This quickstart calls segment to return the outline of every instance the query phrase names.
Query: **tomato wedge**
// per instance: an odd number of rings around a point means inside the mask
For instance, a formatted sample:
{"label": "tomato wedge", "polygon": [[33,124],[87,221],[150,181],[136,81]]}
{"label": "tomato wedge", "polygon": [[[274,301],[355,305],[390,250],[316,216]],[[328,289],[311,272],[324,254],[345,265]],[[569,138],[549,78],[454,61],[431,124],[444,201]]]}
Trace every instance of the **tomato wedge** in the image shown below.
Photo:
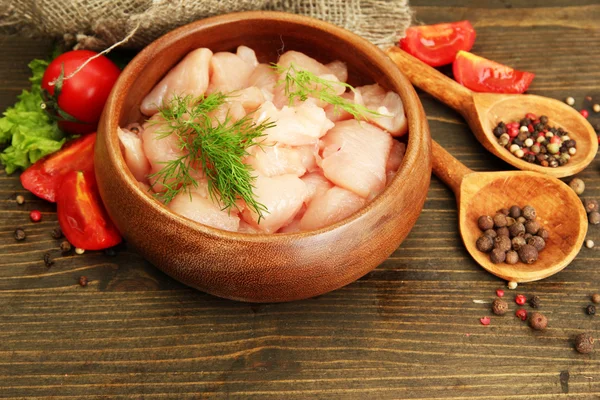
{"label": "tomato wedge", "polygon": [[24,188],[41,198],[51,202],[55,202],[57,191],[61,184],[64,176],[68,173],[74,170],[89,171],[93,171],[93,165],[94,145],[96,137],[96,133],[94,133],[69,142],[60,150],[39,160],[20,175],[20,179]]}
{"label": "tomato wedge", "polygon": [[475,30],[469,21],[465,20],[451,23],[445,23],[430,25],[409,27],[406,32],[406,37],[400,40],[400,47],[407,52],[429,65],[436,67],[452,63],[454,60],[458,51],[463,50],[467,51],[471,49],[474,43],[476,36]]}
{"label": "tomato wedge", "polygon": [[460,51],[457,55],[456,59],[453,65],[453,72],[455,80],[464,86],[476,92],[488,92],[518,94],[525,92],[528,88],[534,78],[534,74],[529,72],[519,71],[506,66],[465,51]]}
{"label": "tomato wedge", "polygon": [[99,250],[111,247],[121,242],[120,234],[110,219],[101,201],[94,175],[92,171],[71,171],[65,175],[57,197],[57,211],[59,224],[65,236],[74,246],[87,250]]}

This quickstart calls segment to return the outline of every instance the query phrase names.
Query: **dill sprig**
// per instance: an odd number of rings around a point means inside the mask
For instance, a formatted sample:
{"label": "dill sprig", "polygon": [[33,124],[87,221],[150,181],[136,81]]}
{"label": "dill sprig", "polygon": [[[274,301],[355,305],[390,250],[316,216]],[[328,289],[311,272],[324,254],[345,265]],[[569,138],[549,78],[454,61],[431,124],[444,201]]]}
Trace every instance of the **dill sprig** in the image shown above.
{"label": "dill sprig", "polygon": [[276,125],[268,120],[257,124],[250,114],[233,123],[228,114],[222,122],[208,115],[226,102],[227,96],[222,93],[214,93],[202,98],[194,99],[190,96],[173,98],[167,106],[158,110],[165,122],[156,121],[164,126],[157,133],[159,139],[175,134],[178,138],[182,155],[176,159],[164,162],[164,168],[150,176],[167,189],[158,195],[166,205],[177,195],[182,192],[191,193],[191,188],[199,186],[191,171],[201,166],[208,182],[208,190],[211,200],[219,202],[225,211],[235,207],[239,199],[244,200],[247,206],[259,216],[259,222],[267,208],[254,199],[253,186],[255,178],[251,173],[251,167],[241,161],[248,153],[248,148],[259,143],[258,139],[265,135],[264,131]]}
{"label": "dill sprig", "polygon": [[368,108],[363,105],[352,102],[336,94],[334,85],[340,85],[354,92],[357,92],[354,87],[344,82],[325,79],[305,70],[299,69],[292,63],[286,68],[277,64],[271,64],[276,72],[284,75],[283,79],[278,81],[278,85],[284,85],[284,93],[289,99],[290,105],[294,104],[294,100],[306,101],[308,97],[312,97],[334,106],[334,112],[339,113],[342,109],[350,114],[355,118],[366,120],[368,116],[382,116],[379,113]]}

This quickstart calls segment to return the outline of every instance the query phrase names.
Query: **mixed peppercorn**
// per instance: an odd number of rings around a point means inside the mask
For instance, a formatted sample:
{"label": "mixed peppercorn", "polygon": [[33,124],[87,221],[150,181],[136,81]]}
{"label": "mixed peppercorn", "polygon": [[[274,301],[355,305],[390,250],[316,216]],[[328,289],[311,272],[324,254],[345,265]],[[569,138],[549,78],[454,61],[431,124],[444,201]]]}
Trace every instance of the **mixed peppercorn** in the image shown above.
{"label": "mixed peppercorn", "polygon": [[522,120],[508,123],[502,121],[493,129],[493,133],[496,137],[499,144],[507,149],[515,156],[527,162],[553,168],[567,164],[572,156],[577,152],[576,141],[570,138],[568,132],[562,128],[549,126],[549,120],[547,116],[538,117],[531,113],[527,113]]}
{"label": "mixed peppercorn", "polygon": [[528,204],[522,208],[513,204],[509,209],[501,209],[492,217],[488,215],[479,216],[478,225],[483,232],[476,242],[477,249],[490,255],[490,260],[496,264],[505,262],[509,264],[515,264],[520,261],[530,265],[538,259],[539,252],[545,248],[549,232],[538,223],[536,210]]}

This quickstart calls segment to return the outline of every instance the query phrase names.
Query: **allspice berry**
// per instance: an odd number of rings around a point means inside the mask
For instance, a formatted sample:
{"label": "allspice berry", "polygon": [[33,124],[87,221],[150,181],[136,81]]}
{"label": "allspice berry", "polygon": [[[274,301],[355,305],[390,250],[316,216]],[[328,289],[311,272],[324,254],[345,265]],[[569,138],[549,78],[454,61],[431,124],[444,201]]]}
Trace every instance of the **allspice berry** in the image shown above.
{"label": "allspice berry", "polygon": [[514,224],[509,228],[509,231],[511,237],[523,236],[526,232],[524,224],[518,222]]}
{"label": "allspice berry", "polygon": [[506,252],[500,249],[496,248],[494,249],[493,249],[490,256],[490,260],[495,264],[503,263],[505,261],[506,257]]}
{"label": "allspice berry", "polygon": [[549,231],[543,227],[538,230],[537,235],[546,241],[549,237]]}
{"label": "allspice berry", "polygon": [[517,252],[513,250],[511,250],[506,253],[505,263],[512,265],[516,264],[519,260],[519,257]]}
{"label": "allspice berry", "polygon": [[583,202],[584,207],[587,213],[590,213],[594,211],[599,211],[599,205],[596,199],[584,199]]}
{"label": "allspice berry", "polygon": [[521,247],[518,252],[519,257],[522,262],[527,264],[531,264],[537,260],[538,258],[538,252],[536,248],[531,245],[528,244]]}
{"label": "allspice berry", "polygon": [[535,221],[529,221],[525,223],[525,228],[527,233],[529,233],[533,235],[536,235],[539,230],[541,226],[540,226],[539,222]]}
{"label": "allspice berry", "polygon": [[585,354],[591,353],[594,349],[594,339],[591,334],[587,333],[582,333],[577,335],[575,339],[575,346],[576,350],[580,353]]}
{"label": "allspice berry", "polygon": [[509,212],[509,216],[515,219],[520,217],[521,215],[521,209],[519,206],[515,205],[514,205],[510,207]]}
{"label": "allspice berry", "polygon": [[528,220],[525,217],[521,216],[517,218],[516,221],[523,224]]}
{"label": "allspice berry", "polygon": [[523,238],[524,238],[526,242],[533,237],[533,235],[529,233],[525,233],[523,236]]}
{"label": "allspice berry", "polygon": [[476,242],[476,246],[479,251],[486,252],[486,253],[491,251],[494,245],[494,241],[490,236],[486,235],[482,235],[482,236],[478,238]]}
{"label": "allspice berry", "polygon": [[478,224],[479,228],[483,231],[485,231],[494,227],[494,222],[491,216],[487,215],[482,215],[484,216],[480,216],[478,220]]}
{"label": "allspice berry", "polygon": [[507,313],[508,311],[508,304],[505,300],[499,299],[495,299],[492,304],[492,312],[496,315],[503,315]]}
{"label": "allspice berry", "polygon": [[588,214],[588,219],[589,223],[593,225],[597,225],[600,224],[600,212],[596,211],[594,211]]}
{"label": "allspice berry", "polygon": [[483,232],[483,234],[487,236],[488,236],[493,239],[493,238],[497,237],[497,232],[493,229],[489,229]]}
{"label": "allspice berry", "polygon": [[526,240],[525,238],[521,236],[516,236],[518,237],[514,237],[511,242],[512,244],[512,249],[516,251],[517,251],[523,246],[527,244]]}
{"label": "allspice berry", "polygon": [[574,179],[570,181],[569,185],[577,195],[581,195],[584,191],[585,189],[585,185],[584,181],[578,178],[574,178]]}
{"label": "allspice berry", "polygon": [[600,293],[596,293],[591,296],[592,302],[596,304],[600,304]]}
{"label": "allspice berry", "polygon": [[507,224],[507,220],[506,215],[502,214],[503,213],[499,213],[495,215],[493,219],[494,221],[494,226],[497,228],[505,227]]}
{"label": "allspice berry", "polygon": [[516,220],[513,218],[509,216],[507,218],[506,216],[507,224],[506,226],[509,227],[515,223],[516,223]]}
{"label": "allspice berry", "polygon": [[496,249],[500,249],[504,252],[511,250],[512,246],[511,239],[507,236],[497,236],[494,240],[494,245],[492,246]]}
{"label": "allspice berry", "polygon": [[542,314],[538,312],[533,312],[530,316],[529,323],[530,327],[535,330],[543,330],[547,327],[548,321],[546,317]]}
{"label": "allspice berry", "polygon": [[531,221],[535,220],[537,216],[536,211],[533,206],[527,205],[522,209],[522,216],[528,220]]}
{"label": "allspice berry", "polygon": [[509,214],[509,210],[507,208],[504,208],[500,209],[496,212],[499,213],[504,214],[506,216],[510,215]]}
{"label": "allspice berry", "polygon": [[508,237],[510,235],[509,230],[509,228],[505,227],[501,227],[503,228],[499,228],[496,230],[497,236],[504,236]]}
{"label": "allspice berry", "polygon": [[527,243],[527,244],[531,245],[536,248],[537,251],[539,252],[545,248],[545,240],[538,236],[534,236],[528,240]]}

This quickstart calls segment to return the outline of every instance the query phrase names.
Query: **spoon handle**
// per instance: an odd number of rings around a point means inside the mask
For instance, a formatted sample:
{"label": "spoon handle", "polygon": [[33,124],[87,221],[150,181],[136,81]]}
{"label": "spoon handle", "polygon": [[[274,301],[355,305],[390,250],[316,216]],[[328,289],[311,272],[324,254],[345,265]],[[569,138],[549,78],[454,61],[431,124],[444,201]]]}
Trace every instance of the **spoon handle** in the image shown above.
{"label": "spoon handle", "polygon": [[399,48],[394,46],[386,50],[386,53],[398,67],[408,78],[413,84],[430,94],[440,101],[446,104],[461,113],[467,109],[467,106],[473,102],[473,93],[468,89]]}
{"label": "spoon handle", "polygon": [[432,140],[432,169],[433,173],[449,187],[452,189],[456,196],[459,196],[460,186],[464,176],[473,172],[439,145],[436,141]]}

